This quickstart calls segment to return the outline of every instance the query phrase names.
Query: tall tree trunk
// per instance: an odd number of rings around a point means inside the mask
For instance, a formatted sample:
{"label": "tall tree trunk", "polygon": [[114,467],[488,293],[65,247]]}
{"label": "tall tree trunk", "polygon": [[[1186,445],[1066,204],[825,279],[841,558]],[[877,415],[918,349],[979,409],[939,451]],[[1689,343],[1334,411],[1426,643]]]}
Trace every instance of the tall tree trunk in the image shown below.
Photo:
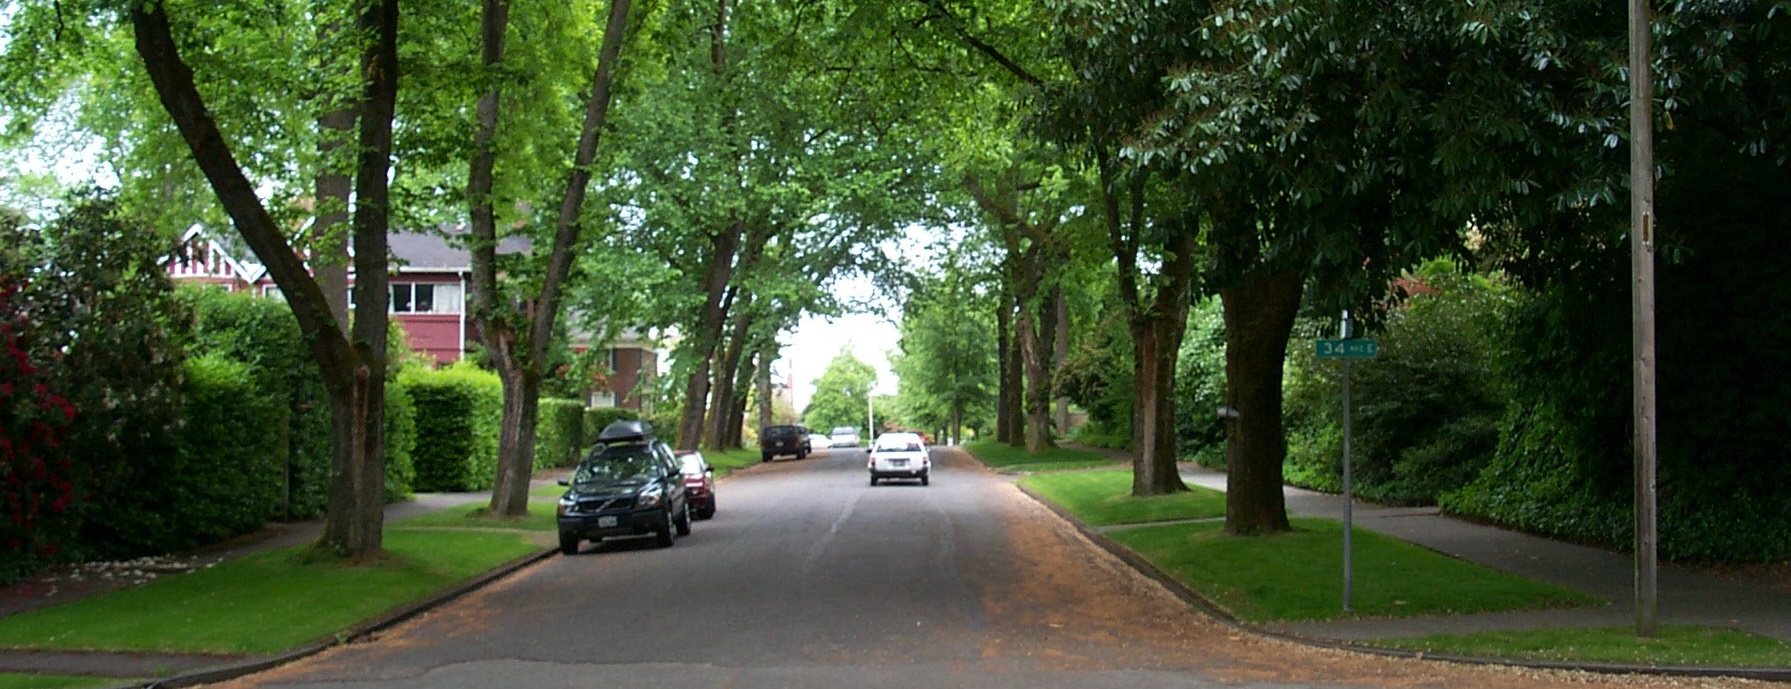
{"label": "tall tree trunk", "polygon": [[725,347],[713,375],[715,386],[711,396],[710,425],[708,432],[708,449],[722,451],[729,447],[729,425],[734,419],[734,405],[741,365],[752,323],[750,312],[754,294],[746,291],[740,297],[734,310],[734,322]]}
{"label": "tall tree trunk", "polygon": [[322,289],[259,199],[195,86],[193,72],[180,53],[162,2],[133,2],[128,10],[137,50],[159,98],[233,223],[282,291],[319,368],[330,400],[333,448],[332,473],[324,530],[317,547],[354,561],[378,555],[382,544],[384,481],[383,396],[388,293],[386,280],[387,172],[389,168],[392,116],[398,77],[396,57],[397,0],[381,0],[368,6],[359,23],[371,38],[360,65],[364,91],[360,102],[357,201],[353,228],[357,258],[357,317],[351,337],[345,335]]}
{"label": "tall tree trunk", "polygon": [[1156,313],[1135,317],[1132,326],[1135,386],[1133,392],[1134,424],[1132,440],[1134,459],[1133,495],[1161,495],[1187,491],[1176,464],[1174,381],[1177,355],[1185,332],[1186,305],[1178,312]]}
{"label": "tall tree trunk", "polygon": [[[1008,431],[1008,444],[1023,447],[1025,443],[1025,411],[1024,358],[1018,335],[1021,329],[1022,317],[1019,312],[1024,309],[1017,309],[1009,321],[1014,330],[1008,336],[1009,345],[1005,364],[1003,385],[1008,391],[1008,404],[1005,412]],[[1014,309],[1016,305],[1010,305],[1009,309]]]}
{"label": "tall tree trunk", "polygon": [[1227,404],[1238,412],[1228,423],[1226,454],[1228,466],[1226,532],[1247,535],[1288,531],[1290,527],[1285,510],[1283,466],[1287,449],[1282,424],[1283,363],[1290,334],[1303,292],[1302,273],[1295,269],[1271,273],[1260,270],[1246,274],[1235,284],[1221,290],[1226,342]]}
{"label": "tall tree trunk", "polygon": [[353,216],[356,283],[356,308],[351,330],[360,365],[356,371],[355,423],[362,443],[351,453],[347,467],[339,467],[332,492],[344,500],[353,499],[357,509],[343,520],[326,516],[322,546],[357,558],[377,554],[382,550],[385,495],[385,445],[384,416],[388,329],[388,263],[390,220],[389,178],[396,98],[400,77],[397,45],[399,0],[373,0],[362,15],[361,28],[372,39],[362,59],[360,72],[365,80],[359,120],[358,155]]}
{"label": "tall tree trunk", "polygon": [[706,300],[694,330],[692,352],[699,362],[686,381],[684,403],[678,431],[677,447],[682,450],[697,450],[703,440],[713,358],[721,338],[721,331],[727,315],[728,284],[731,277],[735,256],[739,250],[745,225],[737,220],[713,237],[704,281]]}
{"label": "tall tree trunk", "polygon": [[756,367],[758,399],[757,418],[757,427],[762,428],[773,425],[774,409],[776,400],[772,380],[772,369],[771,364],[776,358],[777,347],[775,338],[768,338],[760,347],[756,355],[757,363]]}
{"label": "tall tree trunk", "polygon": [[[492,252],[476,259],[475,290],[482,291],[484,308],[474,310],[483,335],[505,341],[494,352],[505,361],[496,366],[506,394],[500,437],[497,475],[491,498],[491,513],[507,516],[527,514],[529,483],[535,452],[540,382],[563,293],[583,228],[580,219],[602,133],[613,98],[613,82],[631,8],[631,0],[612,0],[581,130],[561,204],[539,296],[531,301],[518,300],[529,320],[527,332],[517,332],[501,325],[495,311],[497,304],[495,265],[496,234],[491,182],[490,136],[495,129],[499,92],[495,85],[478,104],[481,144],[475,152],[474,173],[484,172],[483,189],[469,185],[472,207],[475,252]],[[487,66],[500,65],[508,10],[507,0],[485,0],[486,20],[481,23]],[[523,396],[511,401],[509,394]]]}
{"label": "tall tree trunk", "polygon": [[[1056,373],[1061,370],[1066,362],[1069,348],[1069,318],[1068,303],[1063,289],[1061,285],[1052,288],[1052,301],[1056,318],[1055,345],[1051,371],[1051,378],[1054,384]],[[1059,435],[1066,437],[1070,434],[1069,419],[1069,399],[1064,396],[1057,396],[1054,402],[1053,421]]]}
{"label": "tall tree trunk", "polygon": [[1016,403],[1015,391],[1010,387],[1010,368],[1012,361],[1010,353],[1014,346],[1012,334],[1012,308],[1004,294],[997,310],[997,350],[998,372],[996,415],[996,441],[1004,443],[1012,443],[1015,438],[1015,431],[1011,425],[1012,416],[1010,410]]}
{"label": "tall tree trunk", "polygon": [[1054,358],[1053,351],[1056,340],[1055,328],[1056,320],[1052,305],[1046,300],[1038,304],[1035,311],[1020,318],[1019,336],[1026,382],[1025,405],[1026,421],[1025,444],[1029,453],[1040,453],[1055,446],[1051,436],[1050,410],[1051,406],[1050,363]]}

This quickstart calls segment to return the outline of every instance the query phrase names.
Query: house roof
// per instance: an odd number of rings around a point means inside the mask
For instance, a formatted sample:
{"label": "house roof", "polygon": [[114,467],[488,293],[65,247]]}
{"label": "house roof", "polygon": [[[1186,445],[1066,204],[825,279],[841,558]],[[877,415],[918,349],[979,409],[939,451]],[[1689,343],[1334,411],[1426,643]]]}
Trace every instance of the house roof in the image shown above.
{"label": "house roof", "polygon": [[[465,225],[439,227],[435,232],[423,233],[393,232],[388,235],[389,249],[397,261],[396,272],[465,272],[470,270],[470,251],[449,240],[447,236],[462,237],[469,231]],[[528,237],[510,236],[499,239],[497,254],[523,254],[531,251],[531,243]]]}

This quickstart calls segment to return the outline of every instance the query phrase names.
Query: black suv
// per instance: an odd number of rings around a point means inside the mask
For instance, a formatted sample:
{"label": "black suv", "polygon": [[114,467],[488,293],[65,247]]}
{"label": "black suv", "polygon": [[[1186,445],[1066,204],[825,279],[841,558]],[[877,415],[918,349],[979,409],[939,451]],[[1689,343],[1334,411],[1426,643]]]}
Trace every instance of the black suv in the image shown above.
{"label": "black suv", "polygon": [[759,442],[763,461],[768,462],[779,455],[793,455],[798,459],[804,459],[811,451],[811,444],[808,430],[802,425],[776,425],[763,428],[759,434]]}
{"label": "black suv", "polygon": [[577,554],[581,540],[599,541],[612,536],[654,535],[660,546],[672,546],[676,537],[690,534],[691,512],[680,464],[669,447],[653,436],[651,425],[640,421],[617,421],[600,432],[596,447],[576,468],[571,479],[558,482],[570,488],[557,504],[560,551],[566,555]]}

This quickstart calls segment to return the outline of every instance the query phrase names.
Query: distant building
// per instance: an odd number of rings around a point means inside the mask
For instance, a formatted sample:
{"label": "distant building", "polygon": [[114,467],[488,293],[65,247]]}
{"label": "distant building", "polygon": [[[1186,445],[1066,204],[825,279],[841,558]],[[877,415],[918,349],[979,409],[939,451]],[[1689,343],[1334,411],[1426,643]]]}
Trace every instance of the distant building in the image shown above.
{"label": "distant building", "polygon": [[[412,349],[443,365],[463,359],[478,336],[465,307],[471,268],[469,251],[451,245],[443,234],[391,233],[387,239],[395,262],[389,278],[390,316],[402,326]],[[175,280],[215,285],[231,291],[249,291],[260,296],[281,296],[266,268],[253,260],[253,255],[240,257],[213,238],[205,228],[196,224],[183,235],[179,252],[168,264],[169,275]],[[650,385],[657,368],[657,355],[651,343],[635,333],[627,333],[607,348],[608,373],[600,388],[589,392],[586,401],[588,406],[616,406],[642,410],[642,383]],[[499,254],[526,253],[529,249],[528,238],[508,237],[499,242]],[[447,234],[465,233],[465,228],[447,228]],[[586,351],[588,344],[574,346],[577,351]],[[351,265],[348,279],[352,287],[354,275]]]}

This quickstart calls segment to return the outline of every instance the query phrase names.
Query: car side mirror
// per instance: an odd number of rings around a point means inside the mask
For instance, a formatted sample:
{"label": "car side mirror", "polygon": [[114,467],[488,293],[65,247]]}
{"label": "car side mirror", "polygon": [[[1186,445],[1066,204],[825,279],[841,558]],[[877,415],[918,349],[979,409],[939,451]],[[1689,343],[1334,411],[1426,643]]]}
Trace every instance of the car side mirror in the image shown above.
{"label": "car side mirror", "polygon": [[570,485],[570,480],[563,478],[557,480],[557,485],[565,487]]}

